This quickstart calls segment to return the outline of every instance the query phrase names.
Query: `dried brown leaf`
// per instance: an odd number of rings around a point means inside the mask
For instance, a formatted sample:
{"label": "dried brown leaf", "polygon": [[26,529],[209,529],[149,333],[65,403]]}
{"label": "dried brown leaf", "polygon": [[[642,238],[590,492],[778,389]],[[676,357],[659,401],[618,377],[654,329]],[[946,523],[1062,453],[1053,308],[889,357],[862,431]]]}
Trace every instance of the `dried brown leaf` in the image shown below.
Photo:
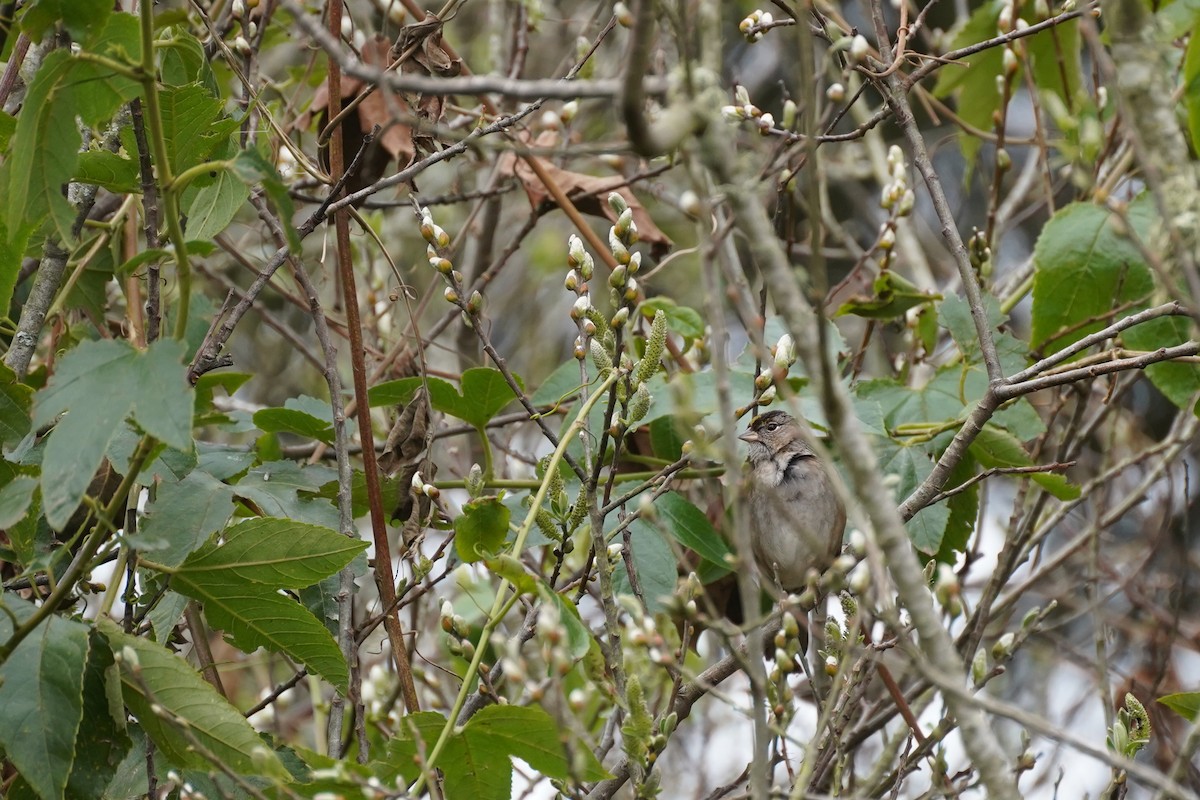
{"label": "dried brown leaf", "polygon": [[[652,257],[662,258],[673,245],[672,241],[656,224],[626,183],[626,177],[619,175],[599,177],[562,169],[544,158],[533,157],[551,180],[557,184],[582,213],[594,216],[602,216],[615,223],[617,216],[606,200],[610,192],[617,192],[629,206],[638,229],[639,240],[650,245]],[[533,208],[538,209],[544,203],[554,204],[551,194],[526,161],[511,153],[506,153],[500,169],[504,175],[514,175],[521,181]],[[534,144],[539,147],[552,147],[557,137],[553,131],[541,134]]]}

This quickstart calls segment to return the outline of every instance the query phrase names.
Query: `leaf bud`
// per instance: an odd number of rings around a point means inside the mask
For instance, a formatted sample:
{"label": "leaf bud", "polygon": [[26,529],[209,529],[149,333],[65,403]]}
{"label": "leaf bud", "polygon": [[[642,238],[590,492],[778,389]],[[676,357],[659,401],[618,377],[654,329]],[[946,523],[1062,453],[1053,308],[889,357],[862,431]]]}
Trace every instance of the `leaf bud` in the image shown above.
{"label": "leaf bud", "polygon": [[590,281],[594,273],[594,261],[590,254],[585,253],[582,261],[579,267],[581,277],[585,281]]}
{"label": "leaf bud", "polygon": [[615,259],[619,264],[624,265],[628,264],[631,258],[630,252],[625,244],[615,234],[615,230],[610,230],[609,239],[609,245]]}
{"label": "leaf bud", "polygon": [[771,385],[761,392],[759,396],[758,403],[759,405],[764,406],[770,405],[775,399],[777,395],[777,390],[775,386]]}
{"label": "leaf bud", "polygon": [[850,44],[848,53],[851,59],[855,62],[860,62],[864,60],[869,52],[870,46],[865,37],[860,34],[856,34],[853,38]]}
{"label": "leaf bud", "polygon": [[636,279],[630,277],[626,283],[624,294],[625,301],[632,303],[636,302],[638,295],[638,285]]}
{"label": "leaf bud", "polygon": [[240,34],[234,39],[233,49],[240,55],[244,57],[249,57],[253,52],[250,44],[246,38]]}
{"label": "leaf bud", "polygon": [[568,241],[568,265],[573,268],[579,267],[582,263],[586,255],[581,239],[575,234],[570,234]]}
{"label": "leaf bud", "polygon": [[1015,75],[1019,67],[1019,61],[1014,49],[1010,46],[1003,48],[1002,61],[1004,74],[1010,77]]}
{"label": "leaf bud", "polygon": [[614,213],[621,215],[629,208],[627,202],[620,193],[614,191],[609,194],[607,198],[607,202]]}
{"label": "leaf bud", "polygon": [[624,2],[616,2],[613,8],[613,13],[616,20],[621,26],[628,29],[634,25],[635,19],[632,12]]}
{"label": "leaf bud", "polygon": [[629,275],[635,275],[640,269],[642,260],[642,256],[641,252],[633,252],[628,265]]}
{"label": "leaf bud", "polygon": [[735,88],[735,102],[739,105],[744,107],[748,106],[752,106],[747,89],[743,84],[738,84]]}
{"label": "leaf bud", "polygon": [[846,96],[846,90],[844,85],[840,82],[836,82],[827,87],[826,92],[826,96],[831,102],[838,103],[843,102]]}
{"label": "leaf bud", "polygon": [[1015,635],[1011,632],[1007,632],[997,639],[992,648],[992,655],[994,659],[999,660],[1005,659],[1011,655],[1013,647],[1015,643]]}
{"label": "leaf bud", "polygon": [[775,126],[773,115],[768,112],[763,112],[758,118],[756,123],[759,130],[760,134],[765,135],[769,133]]}
{"label": "leaf bud", "polygon": [[469,496],[473,499],[481,496],[485,488],[482,469],[478,463],[474,463],[469,470],[465,480],[466,487]]}
{"label": "leaf bud", "polygon": [[987,676],[987,653],[982,649],[978,649],[971,663],[971,676],[974,687],[978,687],[982,685]]}
{"label": "leaf bud", "polygon": [[458,292],[452,286],[447,286],[444,291],[444,296],[447,301],[454,304],[458,304],[461,298]]}
{"label": "leaf bud", "polygon": [[703,212],[703,208],[699,197],[693,190],[685,190],[679,197],[679,207],[685,214],[694,219],[699,218]]}
{"label": "leaf bud", "polygon": [[579,109],[579,102],[576,100],[571,100],[563,105],[559,113],[559,118],[564,125],[569,124],[577,114]]}
{"label": "leaf bud", "polygon": [[614,288],[619,288],[625,285],[628,277],[628,271],[627,267],[619,265],[609,274],[608,284]]}
{"label": "leaf bud", "polygon": [[573,292],[577,291],[580,285],[579,276],[575,269],[568,270],[564,283],[565,290],[566,289]]}
{"label": "leaf bud", "polygon": [[798,105],[790,98],[784,101],[782,112],[781,125],[784,129],[791,130],[795,127],[798,114]]}
{"label": "leaf bud", "polygon": [[577,320],[585,318],[591,306],[590,298],[588,294],[581,294],[576,300],[573,305],[570,314],[572,319]]}
{"label": "leaf bud", "polygon": [[628,320],[629,316],[629,307],[622,307],[612,316],[610,323],[610,328],[617,329],[623,327]]}
{"label": "leaf bud", "polygon": [[575,359],[581,361],[586,358],[587,352],[581,337],[576,337],[573,352]]}
{"label": "leaf bud", "polygon": [[894,247],[896,239],[895,231],[889,226],[888,226],[881,235],[879,241],[879,248],[885,252],[890,252]]}
{"label": "leaf bud", "polygon": [[466,304],[466,312],[470,314],[477,314],[482,310],[484,303],[484,298],[480,291],[476,290],[472,292],[472,293]]}
{"label": "leaf bud", "polygon": [[771,386],[773,382],[773,377],[769,369],[763,369],[756,377],[754,381],[755,388],[761,391]]}

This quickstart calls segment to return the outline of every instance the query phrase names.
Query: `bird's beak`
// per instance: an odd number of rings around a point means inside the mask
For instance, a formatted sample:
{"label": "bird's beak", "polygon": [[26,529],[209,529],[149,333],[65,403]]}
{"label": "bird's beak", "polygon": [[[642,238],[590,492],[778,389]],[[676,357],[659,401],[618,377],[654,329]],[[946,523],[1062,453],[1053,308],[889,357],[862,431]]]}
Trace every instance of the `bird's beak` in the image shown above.
{"label": "bird's beak", "polygon": [[738,436],[740,440],[750,443],[756,443],[761,441],[759,434],[752,430],[748,430]]}

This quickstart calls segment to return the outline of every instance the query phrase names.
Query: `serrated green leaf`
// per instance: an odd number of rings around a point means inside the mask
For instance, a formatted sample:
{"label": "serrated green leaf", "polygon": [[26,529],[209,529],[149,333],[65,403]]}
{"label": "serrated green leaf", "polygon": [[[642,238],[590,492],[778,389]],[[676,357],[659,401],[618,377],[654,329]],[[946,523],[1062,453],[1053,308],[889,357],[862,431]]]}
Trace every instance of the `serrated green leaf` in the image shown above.
{"label": "serrated green leaf", "polygon": [[[1035,348],[1062,348],[1109,324],[1101,319],[1086,325],[1080,323],[1102,315],[1119,305],[1148,298],[1153,289],[1153,280],[1140,250],[1124,231],[1126,223],[1105,208],[1091,203],[1077,202],[1060,209],[1042,229],[1034,248],[1034,273],[1031,345]],[[1127,221],[1144,242],[1157,215],[1150,200],[1142,198],[1128,206]]]}
{"label": "serrated green leaf", "polygon": [[227,523],[234,511],[234,492],[232,488],[199,469],[194,469],[178,483],[164,483],[159,486],[154,501],[146,508],[146,515],[137,532],[128,541],[150,560],[169,567],[178,566],[210,537]]}
{"label": "serrated green leaf", "polygon": [[67,785],[66,795],[74,800],[102,800],[105,796],[104,792],[125,755],[131,747],[131,741],[126,731],[124,707],[120,687],[120,680],[113,655],[106,639],[93,629],[89,633],[90,650],[84,679],[83,698],[84,702],[83,717],[88,723],[80,726],[75,743],[75,759]]}
{"label": "serrated green leaf", "polygon": [[189,239],[204,240],[212,239],[227,228],[239,210],[249,197],[250,188],[227,170],[223,169],[218,172],[214,181],[198,190],[187,207],[187,219],[186,234]]}
{"label": "serrated green leaf", "polygon": [[227,768],[245,775],[258,775],[288,783],[292,779],[275,753],[266,745],[239,711],[232,706],[179,657],[160,646],[138,637],[127,635],[108,619],[100,619],[97,624],[118,658],[125,703],[163,754],[177,766],[204,769],[213,768],[179,730],[186,723],[188,733]]}
{"label": "serrated green leaf", "polygon": [[496,553],[507,537],[510,517],[510,511],[495,495],[472,500],[463,505],[461,514],[454,522],[456,552],[465,563],[473,563]]}
{"label": "serrated green leaf", "polygon": [[[422,754],[427,754],[435,744],[446,722],[446,717],[439,713],[426,711],[407,714],[399,722],[397,733],[387,745],[387,761],[373,762],[371,772],[382,780],[394,779],[398,775],[410,784],[422,774],[417,758]],[[459,747],[453,734],[444,753],[453,772],[455,762],[452,755]]]}
{"label": "serrated green leaf", "polygon": [[[83,715],[83,690],[89,647],[89,627],[83,624],[57,616],[50,616],[19,644],[0,667],[0,730],[0,745],[17,770],[42,798],[63,798],[68,777],[75,759],[74,743]],[[22,623],[34,614],[34,606],[14,594],[4,593],[0,601]],[[6,613],[0,615],[0,641],[7,641],[14,632],[13,619]]]}
{"label": "serrated green leaf", "polygon": [[42,464],[42,487],[47,521],[59,531],[78,505],[106,451],[125,419],[130,416],[149,434],[178,450],[190,450],[193,403],[192,390],[187,382],[183,365],[184,343],[173,340],[159,340],[142,353],[120,340],[85,341],[63,356],[47,386],[35,396],[33,420],[38,428],[47,426],[65,411],[48,437]]}
{"label": "serrated green leaf", "polygon": [[136,161],[106,150],[88,150],[79,155],[74,177],[75,182],[100,186],[116,193],[138,193],[141,189],[139,166]]}
{"label": "serrated green leaf", "polygon": [[[169,36],[156,42],[156,51],[160,53],[162,82],[166,85],[177,87],[195,83],[200,85],[213,96],[219,96],[219,88],[202,44],[184,27],[187,21],[186,15],[179,26],[170,30]],[[161,10],[156,15],[156,26],[164,15]]]}
{"label": "serrated green leaf", "polygon": [[726,556],[732,553],[728,545],[713,526],[704,512],[675,492],[666,492],[655,501],[654,508],[664,521],[667,532],[681,544],[695,552],[706,560],[720,567],[727,566]]}
{"label": "serrated green leaf", "polygon": [[233,644],[246,653],[252,653],[260,647],[286,655],[304,664],[344,694],[348,688],[348,669],[340,650],[327,628],[303,605],[267,586],[246,580],[244,563],[224,568],[193,569],[186,564],[172,576],[172,586],[178,591],[200,602],[210,624],[226,633]]}
{"label": "serrated green leaf", "polygon": [[198,580],[205,574],[230,574],[242,581],[278,588],[299,589],[311,585],[343,568],[368,546],[364,541],[347,537],[327,528],[278,518],[255,518],[231,526],[223,532],[217,545],[192,554],[174,573],[177,579],[183,576]]}
{"label": "serrated green leaf", "polygon": [[[422,378],[412,377],[383,382],[369,388],[368,393],[369,406],[373,407],[403,405],[408,403],[417,389],[422,386]],[[428,377],[428,386],[431,402],[435,408],[444,407],[453,403],[458,393],[453,384],[440,378]]]}
{"label": "serrated green leaf", "polygon": [[1182,716],[1190,722],[1195,722],[1200,715],[1200,692],[1181,692],[1171,694],[1158,698],[1158,702],[1166,706]]}
{"label": "serrated green leaf", "polygon": [[226,145],[230,136],[238,127],[238,121],[224,115],[224,102],[197,82],[178,87],[167,87],[160,91],[160,102],[168,160],[175,175],[209,160],[218,149]]}

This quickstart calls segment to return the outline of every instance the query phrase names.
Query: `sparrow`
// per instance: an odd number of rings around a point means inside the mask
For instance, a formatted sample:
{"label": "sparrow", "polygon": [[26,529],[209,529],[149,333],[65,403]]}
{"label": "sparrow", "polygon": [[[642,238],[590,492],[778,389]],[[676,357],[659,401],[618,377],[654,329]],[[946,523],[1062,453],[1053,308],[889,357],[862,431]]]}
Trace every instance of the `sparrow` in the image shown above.
{"label": "sparrow", "polygon": [[809,568],[826,569],[841,550],[846,518],[844,506],[834,488],[827,469],[806,440],[798,422],[785,412],[775,410],[757,417],[739,438],[749,444],[746,475],[751,537],[754,558],[765,581],[789,593],[804,589]]}

